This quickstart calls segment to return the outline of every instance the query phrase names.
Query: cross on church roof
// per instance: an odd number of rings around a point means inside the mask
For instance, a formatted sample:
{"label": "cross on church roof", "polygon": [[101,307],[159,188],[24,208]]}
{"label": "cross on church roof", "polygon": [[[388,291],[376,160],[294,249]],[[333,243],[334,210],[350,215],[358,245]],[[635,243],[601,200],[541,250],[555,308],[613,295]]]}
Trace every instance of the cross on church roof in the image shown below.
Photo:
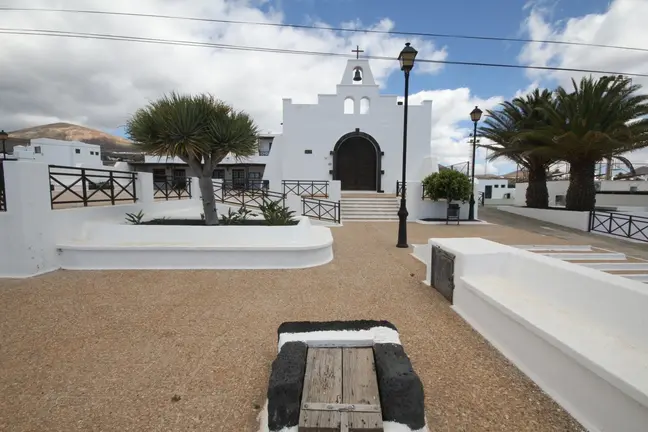
{"label": "cross on church roof", "polygon": [[355,50],[352,50],[352,52],[356,53],[356,59],[359,59],[359,53],[365,52],[363,51],[365,50],[361,50],[360,51],[359,46],[358,44]]}

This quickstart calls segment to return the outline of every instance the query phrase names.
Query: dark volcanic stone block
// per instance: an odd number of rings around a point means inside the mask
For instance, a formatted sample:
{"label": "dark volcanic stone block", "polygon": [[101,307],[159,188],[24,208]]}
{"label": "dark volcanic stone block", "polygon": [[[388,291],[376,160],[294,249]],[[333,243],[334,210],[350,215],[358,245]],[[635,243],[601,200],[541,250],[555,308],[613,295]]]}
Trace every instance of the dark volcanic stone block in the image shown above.
{"label": "dark volcanic stone block", "polygon": [[365,320],[355,320],[351,321],[337,321],[315,322],[304,321],[296,322],[285,322],[280,325],[278,329],[278,334],[285,333],[302,333],[320,331],[341,331],[368,330],[374,327],[386,327],[397,330],[394,325],[387,321]]}
{"label": "dark volcanic stone block", "polygon": [[267,394],[268,398],[268,425],[270,431],[277,431],[287,427],[297,426],[299,421],[300,405],[307,359],[307,345],[302,342],[289,342],[283,345],[277,357],[273,362],[269,382]]}
{"label": "dark volcanic stone block", "polygon": [[431,246],[431,263],[430,267],[431,271],[430,277],[431,285],[445,297],[448,301],[453,302],[454,282],[454,268],[455,256],[437,246]]}
{"label": "dark volcanic stone block", "polygon": [[414,431],[425,427],[424,393],[422,384],[418,376],[414,371],[411,363],[402,346],[397,344],[374,344],[374,351],[375,363],[383,417],[383,421],[392,421],[406,425]]}

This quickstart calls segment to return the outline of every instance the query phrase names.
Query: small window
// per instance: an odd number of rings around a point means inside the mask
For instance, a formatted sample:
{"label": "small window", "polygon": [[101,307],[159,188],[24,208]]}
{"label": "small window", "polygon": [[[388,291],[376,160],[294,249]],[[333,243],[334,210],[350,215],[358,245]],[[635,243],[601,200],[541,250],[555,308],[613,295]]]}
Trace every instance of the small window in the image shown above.
{"label": "small window", "polygon": [[502,183],[501,188],[506,188],[506,186],[507,185],[503,184]]}
{"label": "small window", "polygon": [[344,114],[354,114],[355,112],[355,103],[353,98],[349,97],[347,97],[344,101]]}
{"label": "small window", "polygon": [[80,149],[75,149],[75,153],[78,154],[80,154],[81,153]]}
{"label": "small window", "polygon": [[216,169],[213,171],[212,178],[217,179],[224,179],[225,177],[225,170],[223,169]]}
{"label": "small window", "polygon": [[495,188],[499,188],[499,185],[495,184],[497,185],[494,185]]}
{"label": "small window", "polygon": [[261,174],[263,174],[260,172],[249,172],[248,175],[248,179],[256,180],[260,180],[262,176]]}
{"label": "small window", "polygon": [[34,153],[36,154],[40,154],[42,153],[41,146],[35,146],[34,149]]}
{"label": "small window", "polygon": [[638,191],[638,187],[636,186],[631,186],[630,188],[630,192],[633,193],[639,192]]}
{"label": "small window", "polygon": [[306,154],[312,154],[312,150],[308,149],[303,152]]}
{"label": "small window", "polygon": [[369,98],[365,97],[362,97],[360,101],[360,114],[368,114],[370,109],[370,102]]}

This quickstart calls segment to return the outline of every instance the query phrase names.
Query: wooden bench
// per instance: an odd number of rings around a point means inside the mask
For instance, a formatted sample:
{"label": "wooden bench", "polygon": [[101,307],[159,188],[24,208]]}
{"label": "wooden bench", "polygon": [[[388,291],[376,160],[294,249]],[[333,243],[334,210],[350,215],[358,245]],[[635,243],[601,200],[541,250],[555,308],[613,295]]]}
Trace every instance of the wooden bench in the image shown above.
{"label": "wooden bench", "polygon": [[308,348],[306,368],[298,432],[351,432],[355,431],[370,432],[383,432],[382,415],[374,359],[373,348]]}

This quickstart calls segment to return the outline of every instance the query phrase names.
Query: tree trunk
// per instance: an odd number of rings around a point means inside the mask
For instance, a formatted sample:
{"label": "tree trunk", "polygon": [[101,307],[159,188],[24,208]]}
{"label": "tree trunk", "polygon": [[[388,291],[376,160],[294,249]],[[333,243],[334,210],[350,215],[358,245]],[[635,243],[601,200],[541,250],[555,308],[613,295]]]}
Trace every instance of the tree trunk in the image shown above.
{"label": "tree trunk", "polygon": [[586,161],[582,162],[574,162],[570,163],[570,181],[566,197],[566,207],[568,210],[583,211],[589,211],[595,208],[596,193],[594,177],[596,166],[596,161]]}
{"label": "tree trunk", "polygon": [[532,165],[529,167],[528,174],[529,179],[526,194],[526,203],[527,207],[545,209],[543,208],[548,208],[549,199],[547,185],[547,174],[545,165]]}
{"label": "tree trunk", "polygon": [[218,217],[215,205],[215,200],[212,180],[210,176],[200,175],[199,180],[200,190],[202,198],[204,216],[206,225],[219,225]]}

